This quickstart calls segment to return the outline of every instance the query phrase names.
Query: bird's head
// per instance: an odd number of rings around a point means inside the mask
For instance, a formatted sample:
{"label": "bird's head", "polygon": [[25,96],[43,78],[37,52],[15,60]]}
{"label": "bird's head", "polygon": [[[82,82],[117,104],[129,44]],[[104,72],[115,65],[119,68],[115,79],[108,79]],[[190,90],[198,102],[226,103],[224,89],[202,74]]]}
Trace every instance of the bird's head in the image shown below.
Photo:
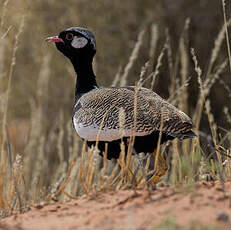
{"label": "bird's head", "polygon": [[96,41],[94,36],[93,33],[88,30],[84,28],[76,27],[72,27],[63,31],[57,36],[49,37],[45,39],[46,41],[50,42],[54,42],[58,50],[64,54],[64,55],[70,59],[81,58],[87,55],[89,57],[93,58],[96,52]]}

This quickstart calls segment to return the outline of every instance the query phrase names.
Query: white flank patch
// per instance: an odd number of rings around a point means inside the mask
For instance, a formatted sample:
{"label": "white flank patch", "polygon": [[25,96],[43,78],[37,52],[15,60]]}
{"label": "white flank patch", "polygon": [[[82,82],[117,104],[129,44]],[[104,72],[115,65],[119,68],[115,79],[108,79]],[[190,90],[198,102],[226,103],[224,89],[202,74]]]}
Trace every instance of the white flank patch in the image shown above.
{"label": "white flank patch", "polygon": [[98,138],[98,141],[111,141],[119,139],[122,137],[127,137],[132,135],[139,136],[143,136],[149,134],[149,133],[144,132],[140,132],[132,133],[132,130],[128,129],[123,130],[115,129],[104,128],[103,130],[99,130],[99,126],[94,124],[91,125],[86,127],[81,124],[82,123],[77,123],[75,119],[74,120],[74,126],[76,131],[81,138],[86,139],[89,141],[96,141]]}
{"label": "white flank patch", "polygon": [[82,37],[80,37],[74,36],[73,41],[72,39],[71,45],[75,48],[83,48],[88,42],[88,40],[86,38]]}

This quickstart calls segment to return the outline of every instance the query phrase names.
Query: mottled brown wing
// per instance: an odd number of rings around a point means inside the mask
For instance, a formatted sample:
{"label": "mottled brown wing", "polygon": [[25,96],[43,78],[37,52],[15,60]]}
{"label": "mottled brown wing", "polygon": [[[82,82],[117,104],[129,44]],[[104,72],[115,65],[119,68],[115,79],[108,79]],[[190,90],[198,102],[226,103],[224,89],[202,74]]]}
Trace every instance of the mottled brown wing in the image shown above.
{"label": "mottled brown wing", "polygon": [[102,88],[89,92],[81,97],[76,107],[75,116],[76,121],[87,126],[93,123],[99,127],[103,119],[102,129],[120,129],[121,120],[119,117],[119,110],[123,109],[125,116],[124,122],[122,121],[123,125],[123,129],[130,130],[134,130],[135,126],[135,134],[140,136],[149,134],[154,131],[157,131],[161,129],[161,122],[163,120],[162,131],[169,135],[180,138],[184,138],[184,134],[191,131],[193,125],[191,119],[184,113],[164,100],[158,95],[149,89],[143,88],[139,90],[137,95],[136,116],[136,122],[134,122],[134,98],[135,94],[134,87],[122,87],[120,88],[112,87]]}

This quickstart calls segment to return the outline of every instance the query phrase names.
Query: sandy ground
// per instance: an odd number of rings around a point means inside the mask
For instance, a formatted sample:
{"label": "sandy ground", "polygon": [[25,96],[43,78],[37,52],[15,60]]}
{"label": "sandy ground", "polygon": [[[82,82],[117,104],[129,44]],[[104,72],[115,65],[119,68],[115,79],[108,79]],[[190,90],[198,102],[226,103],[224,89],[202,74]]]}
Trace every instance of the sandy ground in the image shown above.
{"label": "sandy ground", "polygon": [[[59,203],[42,207],[32,208],[29,212],[12,216],[1,220],[0,225],[0,229],[9,230],[65,230],[86,230],[90,229],[115,230],[142,230],[165,229],[185,229],[194,223],[198,228],[194,229],[203,229],[199,226],[207,226],[206,230],[215,229],[210,226],[217,226],[217,229],[231,229],[231,182],[226,182],[224,185],[219,182],[213,183],[201,182],[195,186],[194,192],[183,191],[181,188],[177,189],[170,187],[159,187],[156,191],[138,190],[125,190],[101,192],[90,196],[86,196],[64,203]],[[167,228],[168,222],[173,223]]]}

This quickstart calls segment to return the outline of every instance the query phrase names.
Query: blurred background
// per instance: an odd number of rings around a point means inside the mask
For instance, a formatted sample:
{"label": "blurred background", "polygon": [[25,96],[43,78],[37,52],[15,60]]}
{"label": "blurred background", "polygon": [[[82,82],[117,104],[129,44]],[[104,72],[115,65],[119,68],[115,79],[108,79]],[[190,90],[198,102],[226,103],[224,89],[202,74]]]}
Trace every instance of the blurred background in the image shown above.
{"label": "blurred background", "polygon": [[[74,26],[86,27],[94,33],[97,41],[97,53],[95,58],[94,67],[99,85],[106,86],[124,84],[114,79],[124,75],[127,64],[135,47],[138,49],[131,69],[127,72],[125,81],[127,85],[134,85],[139,79],[142,66],[149,60],[148,73],[159,69],[155,79],[154,90],[165,99],[175,99],[170,101],[183,110],[196,121],[198,130],[205,139],[213,139],[208,117],[208,109],[214,120],[217,133],[216,137],[218,141],[224,136],[230,135],[231,123],[230,115],[231,107],[231,80],[224,29],[221,33],[224,22],[222,7],[222,1],[200,0],[176,0],[119,0],[115,1],[101,0],[96,1],[78,0],[61,1],[48,0],[32,1],[14,0],[1,1],[0,14],[0,105],[2,158],[7,149],[4,140],[7,126],[13,159],[18,153],[23,159],[28,181],[39,180],[42,186],[48,186],[66,170],[71,158],[74,162],[80,155],[82,143],[74,132],[71,123],[71,117],[74,100],[75,74],[69,61],[60,54],[52,44],[47,44],[44,40],[47,36],[57,35],[64,29]],[[198,103],[201,94],[194,62],[191,53],[193,47],[202,72],[201,78],[205,83],[208,78],[209,91],[206,95],[211,105],[206,110],[202,105],[202,115],[198,109]],[[228,19],[231,14],[231,1],[226,1],[226,12]],[[226,138],[222,143],[228,148],[230,143]],[[150,87],[151,81],[147,81],[145,86]],[[50,175],[49,181],[46,175]]]}

